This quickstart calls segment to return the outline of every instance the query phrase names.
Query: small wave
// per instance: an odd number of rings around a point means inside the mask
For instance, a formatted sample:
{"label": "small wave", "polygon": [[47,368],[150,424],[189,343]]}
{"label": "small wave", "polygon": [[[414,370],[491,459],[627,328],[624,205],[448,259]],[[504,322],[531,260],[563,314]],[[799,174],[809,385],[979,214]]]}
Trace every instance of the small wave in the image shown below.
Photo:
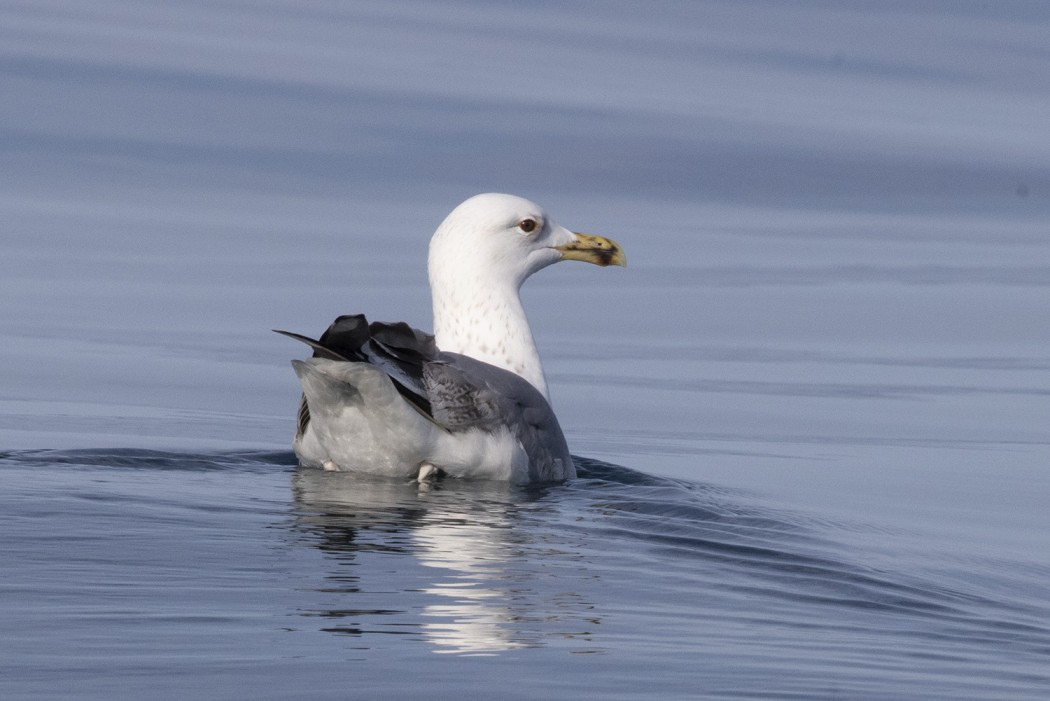
{"label": "small wave", "polygon": [[112,468],[154,470],[178,470],[195,471],[228,470],[288,469],[298,464],[292,451],[227,451],[195,453],[117,448],[113,449],[41,450],[0,451],[0,464],[43,466],[73,466],[89,468]]}
{"label": "small wave", "polygon": [[[956,638],[981,635],[1003,637],[1004,626],[1014,634],[1033,635],[1040,645],[1050,640],[1047,626],[1007,622],[1018,613],[1009,602],[994,596],[980,596],[934,576],[872,567],[858,560],[857,553],[843,544],[843,535],[866,531],[862,524],[835,524],[822,519],[750,505],[745,494],[643,473],[624,467],[583,458],[576,461],[582,479],[571,488],[585,497],[587,509],[595,514],[581,527],[591,531],[591,537],[637,544],[649,550],[662,567],[687,577],[701,569],[709,572],[712,564],[722,569],[716,576],[705,576],[708,586],[723,587],[803,612],[840,610],[862,615],[889,614],[905,620],[922,619],[938,621],[938,635]],[[870,529],[871,539],[883,536],[874,529]],[[813,625],[799,616],[799,625]],[[627,545],[612,550],[637,548]]]}
{"label": "small wave", "polygon": [[[923,640],[991,640],[1029,652],[1050,650],[1050,630],[1028,606],[995,595],[994,589],[966,587],[940,574],[873,567],[852,546],[858,534],[872,543],[891,536],[856,523],[838,524],[820,518],[757,505],[744,493],[689,481],[651,475],[620,465],[574,455],[580,478],[567,484],[520,487],[499,483],[444,480],[424,488],[406,481],[376,480],[298,467],[291,451],[178,452],[132,449],[6,451],[0,454],[0,465],[42,468],[71,468],[152,471],[170,474],[176,471],[291,474],[291,490],[286,507],[293,518],[293,540],[342,557],[367,550],[418,556],[421,541],[438,537],[484,545],[510,559],[547,549],[552,542],[608,579],[610,563],[621,559],[621,576],[637,585],[652,578],[653,567],[664,581],[652,585],[659,596],[696,597],[692,590],[705,590],[709,606],[721,595],[726,616],[765,614],[786,628],[811,629],[822,615],[844,627],[894,620]],[[426,543],[433,560],[437,541]],[[279,510],[279,489],[270,504]]]}

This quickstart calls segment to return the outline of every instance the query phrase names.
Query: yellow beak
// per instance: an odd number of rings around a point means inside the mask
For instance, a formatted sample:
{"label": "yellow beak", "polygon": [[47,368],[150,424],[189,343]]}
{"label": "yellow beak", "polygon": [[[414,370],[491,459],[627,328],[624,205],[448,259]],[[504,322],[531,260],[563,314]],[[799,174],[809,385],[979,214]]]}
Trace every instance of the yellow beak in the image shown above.
{"label": "yellow beak", "polygon": [[601,236],[573,232],[575,240],[555,248],[561,253],[562,260],[578,260],[602,266],[616,265],[626,268],[626,257],[622,249],[615,241]]}

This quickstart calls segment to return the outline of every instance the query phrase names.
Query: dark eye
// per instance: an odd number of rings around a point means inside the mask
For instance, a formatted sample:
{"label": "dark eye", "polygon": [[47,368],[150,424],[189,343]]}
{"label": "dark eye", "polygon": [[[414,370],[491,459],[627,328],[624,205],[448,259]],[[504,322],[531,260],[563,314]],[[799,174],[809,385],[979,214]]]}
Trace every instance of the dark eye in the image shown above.
{"label": "dark eye", "polygon": [[537,227],[537,223],[534,219],[530,218],[526,218],[519,222],[517,226],[522,232],[526,233],[530,233],[534,231]]}

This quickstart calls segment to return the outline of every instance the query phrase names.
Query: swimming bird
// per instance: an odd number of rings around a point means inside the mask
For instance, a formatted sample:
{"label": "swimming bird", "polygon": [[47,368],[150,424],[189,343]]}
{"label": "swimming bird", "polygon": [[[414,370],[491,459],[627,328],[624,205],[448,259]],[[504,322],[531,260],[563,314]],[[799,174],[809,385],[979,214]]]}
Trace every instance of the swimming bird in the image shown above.
{"label": "swimming bird", "polygon": [[518,483],[566,480],[575,477],[575,469],[562,431],[549,402],[548,388],[537,348],[518,291],[528,276],[560,260],[579,260],[603,266],[627,264],[621,247],[606,237],[575,233],[556,224],[539,205],[517,196],[490,193],[474,196],[456,207],[436,229],[429,246],[428,271],[433,304],[434,334],[427,334],[404,323],[368,322],[364,315],[340,316],[317,340],[283,330],[278,332],[309,344],[315,351],[312,359],[291,361],[303,389],[293,447],[301,465],[426,481],[442,473],[454,477],[504,480]]}

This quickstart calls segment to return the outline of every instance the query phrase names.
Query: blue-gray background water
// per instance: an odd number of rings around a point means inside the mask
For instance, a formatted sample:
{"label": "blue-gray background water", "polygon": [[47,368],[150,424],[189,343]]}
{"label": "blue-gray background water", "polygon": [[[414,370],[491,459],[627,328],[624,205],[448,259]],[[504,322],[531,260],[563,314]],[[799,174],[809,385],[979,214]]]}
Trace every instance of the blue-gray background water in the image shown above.
{"label": "blue-gray background water", "polygon": [[[1050,692],[1050,4],[1038,2],[367,3],[6,0],[0,2],[0,573],[0,698],[13,699],[653,698],[1045,699]],[[297,469],[289,447],[299,389],[287,361],[305,350],[268,329],[318,333],[340,312],[430,326],[424,252],[431,231],[457,202],[482,191],[508,191],[540,202],[566,227],[613,236],[628,250],[627,270],[561,264],[530,279],[524,291],[558,413],[582,473],[573,484],[535,489],[444,482],[429,490]]]}

